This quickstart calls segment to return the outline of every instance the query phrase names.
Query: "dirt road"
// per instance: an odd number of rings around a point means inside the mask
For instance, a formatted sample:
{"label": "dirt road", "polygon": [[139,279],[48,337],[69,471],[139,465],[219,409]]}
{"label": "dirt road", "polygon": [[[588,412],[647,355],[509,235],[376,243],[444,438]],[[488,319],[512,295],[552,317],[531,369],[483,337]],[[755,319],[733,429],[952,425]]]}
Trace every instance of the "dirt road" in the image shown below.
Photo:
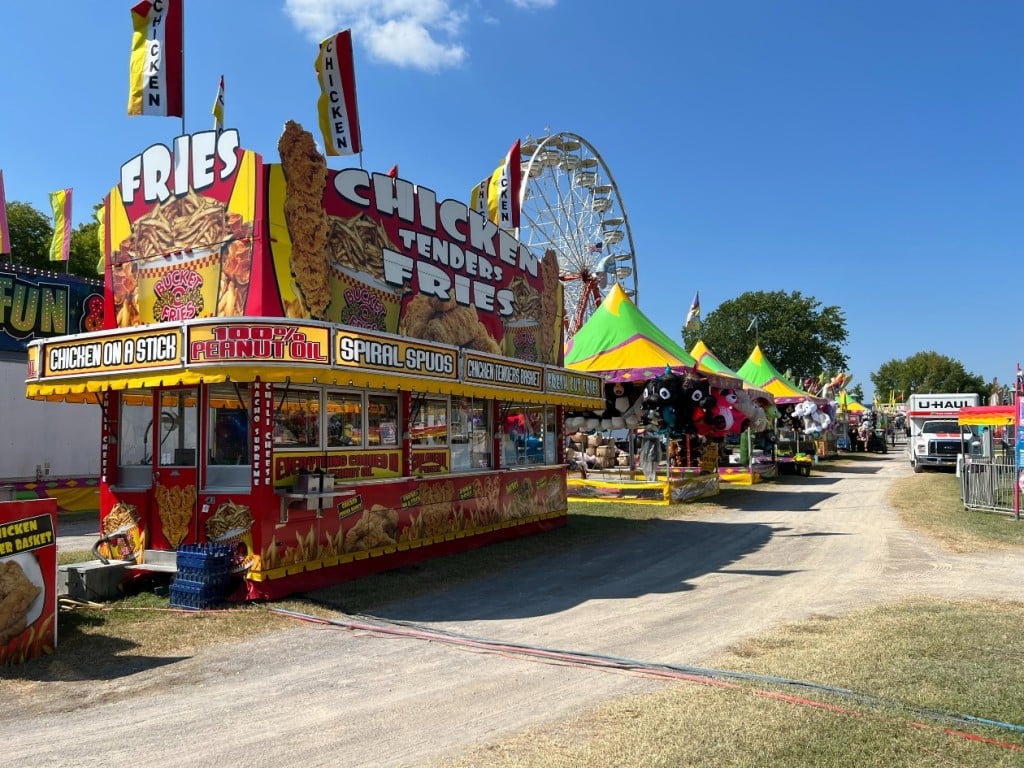
{"label": "dirt road", "polygon": [[[664,685],[621,673],[548,664],[519,657],[486,654],[424,640],[300,624],[295,629],[177,659],[128,658],[118,679],[92,679],[85,669],[78,680],[40,684],[18,681],[14,701],[0,702],[0,721],[14,738],[5,739],[6,766],[124,765],[136,766],[422,766],[532,725],[575,713],[608,698]],[[1016,554],[949,555],[902,527],[883,499],[891,479],[911,471],[902,453],[892,453],[816,472],[809,478],[789,477],[742,492],[723,490],[724,511],[710,519],[638,523],[638,532],[601,546],[388,608],[379,619],[406,621],[476,637],[673,664],[704,665],[737,641],[783,622],[917,594],[944,597],[1018,597],[1023,556]]]}

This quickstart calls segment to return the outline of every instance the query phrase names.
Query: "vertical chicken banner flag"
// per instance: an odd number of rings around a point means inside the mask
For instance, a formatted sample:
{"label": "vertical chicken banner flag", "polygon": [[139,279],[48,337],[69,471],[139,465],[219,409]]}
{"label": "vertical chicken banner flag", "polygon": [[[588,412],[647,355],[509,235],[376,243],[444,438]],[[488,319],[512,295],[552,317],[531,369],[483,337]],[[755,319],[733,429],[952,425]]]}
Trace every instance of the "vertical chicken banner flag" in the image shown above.
{"label": "vertical chicken banner flag", "polygon": [[225,91],[223,74],[221,74],[218,88],[212,108],[212,114],[214,118],[214,129],[219,133],[223,131],[224,123]]}
{"label": "vertical chicken banner flag", "polygon": [[50,249],[50,261],[58,261],[67,262],[70,254],[71,226],[72,189],[64,189],[49,194],[53,213],[54,229]]}
{"label": "vertical chicken banner flag", "polygon": [[133,32],[130,62],[130,82],[128,112],[129,116],[172,116],[183,117],[183,0],[149,0],[136,4],[131,10]]}
{"label": "vertical chicken banner flag", "polygon": [[0,170],[0,254],[9,254],[11,249],[10,245],[8,225],[7,220],[5,195],[2,170]]}
{"label": "vertical chicken banner flag", "polygon": [[695,330],[699,329],[701,325],[699,291],[697,291],[686,317],[683,327],[684,331]]}
{"label": "vertical chicken banner flag", "polygon": [[486,178],[472,188],[470,195],[470,208],[483,214],[502,229],[519,229],[521,206],[519,196],[521,180],[521,142],[517,139],[500,165]]}
{"label": "vertical chicken banner flag", "polygon": [[318,106],[319,125],[323,136],[326,155],[346,155],[362,153],[362,146],[358,115],[351,30],[345,30],[322,41],[316,63],[316,69],[321,90]]}

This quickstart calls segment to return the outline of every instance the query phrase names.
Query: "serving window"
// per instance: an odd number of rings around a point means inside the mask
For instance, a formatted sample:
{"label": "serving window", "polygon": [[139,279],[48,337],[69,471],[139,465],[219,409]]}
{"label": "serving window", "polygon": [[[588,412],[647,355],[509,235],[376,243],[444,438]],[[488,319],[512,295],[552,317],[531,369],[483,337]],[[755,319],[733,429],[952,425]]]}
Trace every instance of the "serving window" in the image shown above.
{"label": "serving window", "polygon": [[493,431],[490,415],[491,401],[477,398],[465,397],[457,400],[453,406],[451,426],[451,461],[452,471],[463,471],[493,467],[491,450]]}
{"label": "serving window", "polygon": [[273,436],[275,448],[296,448],[307,449],[320,447],[320,437],[321,391],[317,389],[298,387],[286,387],[278,395]]}
{"label": "serving window", "polygon": [[449,443],[448,424],[448,416],[449,402],[448,398],[438,398],[426,397],[416,402],[413,407],[412,427],[410,431],[411,441],[414,446],[445,446]]}
{"label": "serving window", "polygon": [[152,393],[147,390],[126,390],[120,394],[119,433],[117,439],[118,447],[119,485],[133,487],[147,487],[151,484],[153,400]]}
{"label": "serving window", "polygon": [[399,443],[398,422],[398,410],[399,406],[398,397],[393,395],[376,395],[370,394],[368,398],[367,417],[367,428],[368,446],[373,447],[397,447]]}
{"label": "serving window", "polygon": [[240,487],[248,485],[251,480],[251,472],[249,450],[250,442],[250,424],[249,411],[251,398],[248,384],[211,384],[208,391],[208,410],[207,437],[208,459],[206,482],[207,487]]}
{"label": "serving window", "polygon": [[526,464],[554,464],[556,459],[555,431],[554,427],[556,410],[554,406],[548,406],[517,403],[507,403],[502,406],[502,466],[510,466]]}
{"label": "serving window", "polygon": [[328,391],[326,395],[328,420],[327,437],[327,448],[352,447],[362,447],[364,432],[363,421],[365,409],[363,403],[363,394],[358,392],[348,392]]}

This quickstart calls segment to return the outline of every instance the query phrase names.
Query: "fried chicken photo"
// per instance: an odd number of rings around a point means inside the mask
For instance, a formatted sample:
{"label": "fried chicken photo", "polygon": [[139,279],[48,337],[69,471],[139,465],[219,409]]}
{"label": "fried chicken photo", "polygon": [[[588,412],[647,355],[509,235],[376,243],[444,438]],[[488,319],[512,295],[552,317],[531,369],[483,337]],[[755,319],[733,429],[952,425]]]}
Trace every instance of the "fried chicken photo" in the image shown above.
{"label": "fried chicken photo", "polygon": [[14,561],[0,562],[0,645],[4,645],[13,637],[21,633],[26,627],[28,609],[41,592],[41,588],[32,583],[25,574],[20,564]]}

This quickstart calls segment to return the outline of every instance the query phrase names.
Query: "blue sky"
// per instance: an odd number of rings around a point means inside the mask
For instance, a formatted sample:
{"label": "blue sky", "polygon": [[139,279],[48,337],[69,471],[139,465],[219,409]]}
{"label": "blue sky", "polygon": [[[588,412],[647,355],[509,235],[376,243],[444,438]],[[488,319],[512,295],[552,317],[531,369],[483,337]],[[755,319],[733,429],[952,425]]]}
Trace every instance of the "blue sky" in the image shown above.
{"label": "blue sky", "polygon": [[[1024,3],[1008,0],[972,3],[941,0],[836,2],[741,0],[626,4],[595,0],[219,0],[186,5],[186,132],[207,130],[218,77],[226,77],[226,126],[239,129],[243,145],[276,163],[276,143],[286,120],[294,119],[315,132],[317,88],[313,67],[319,39],[347,27],[353,28],[365,169],[386,171],[397,162],[403,177],[464,201],[472,184],[493,169],[515,138],[552,130],[579,133],[599,151],[619,186],[637,251],[640,309],[670,336],[677,334],[696,290],[705,314],[745,291],[799,291],[847,314],[849,370],[870,397],[870,374],[884,362],[931,350],[961,360],[968,371],[1008,383],[1021,357],[1019,293],[1024,202],[1024,46]],[[131,2],[4,4],[0,10],[0,160],[8,201],[24,201],[47,213],[50,190],[74,188],[76,225],[90,220],[92,206],[117,182],[120,164],[152,143],[168,144],[181,130],[180,119],[126,116]],[[332,169],[360,163],[359,158],[330,158]]]}

